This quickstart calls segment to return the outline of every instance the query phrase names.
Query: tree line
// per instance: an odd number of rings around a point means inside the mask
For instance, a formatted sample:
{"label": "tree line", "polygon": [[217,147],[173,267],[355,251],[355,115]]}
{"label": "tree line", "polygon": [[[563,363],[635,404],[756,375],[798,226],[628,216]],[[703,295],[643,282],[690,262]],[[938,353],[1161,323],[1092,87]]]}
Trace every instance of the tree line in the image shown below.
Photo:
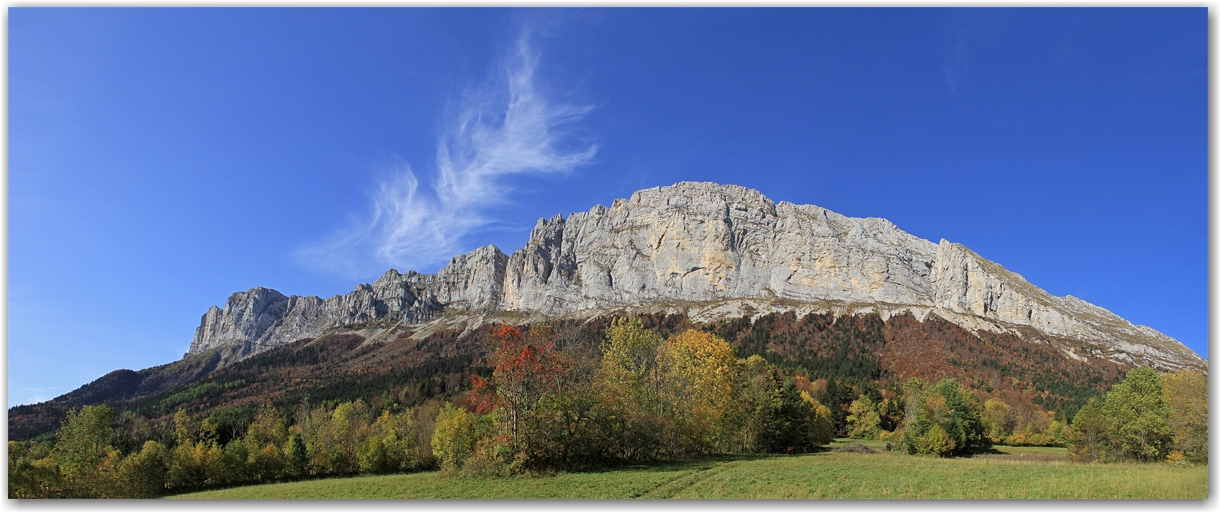
{"label": "tree line", "polygon": [[933,384],[914,378],[886,389],[836,380],[817,380],[779,368],[756,354],[741,359],[723,338],[693,328],[665,337],[645,328],[639,319],[615,319],[606,329],[598,357],[590,357],[579,344],[566,342],[544,323],[526,328],[502,324],[490,329],[487,371],[473,372],[470,391],[453,396],[447,404],[434,399],[409,408],[384,399],[378,408],[360,400],[311,406],[306,401],[294,408],[259,407],[243,429],[181,411],[159,429],[138,414],[101,405],[71,410],[52,442],[9,442],[9,492],[11,498],[146,497],[218,487],[322,477],[438,469],[447,474],[502,475],[600,467],[614,463],[680,459],[710,454],[799,453],[817,450],[837,436],[885,440],[892,449],[914,454],[952,455],[984,450],[994,444],[1068,445],[1076,460],[1207,460],[1206,380],[1200,373],[1184,371],[1162,377],[1149,368],[1134,370],[1102,399],[1092,400],[1069,422],[1053,413],[1018,414],[996,397],[980,402],[975,393],[949,378]]}
{"label": "tree line", "polygon": [[1161,375],[1146,366],[1129,372],[1125,380],[1115,386],[1101,399],[1093,398],[1077,413],[1072,421],[1070,455],[1077,461],[1117,461],[1121,460],[1187,462],[1208,463],[1207,380],[1203,373],[1187,370]]}
{"label": "tree line", "polygon": [[[900,394],[879,400],[868,394],[863,394],[849,404],[847,409],[845,437],[887,441],[892,448],[910,450],[914,453],[933,453],[942,455],[986,448],[992,445],[1025,446],[1068,446],[1068,425],[1062,413],[1033,409],[1020,412],[999,398],[993,397],[981,402],[972,392],[951,379],[945,379],[932,386],[918,378],[910,378]],[[945,428],[963,432],[951,443],[920,438],[929,435],[942,440],[949,431]],[[933,432],[935,425],[940,425],[940,429]]]}
{"label": "tree line", "polygon": [[475,377],[468,407],[447,405],[437,418],[432,446],[443,471],[479,474],[504,474],[587,467],[613,462],[670,459],[717,453],[806,452],[829,443],[834,433],[830,410],[789,379],[781,380],[779,370],[756,355],[740,360],[725,340],[694,328],[665,339],[644,328],[638,319],[614,321],[607,330],[600,359],[576,358],[554,343],[554,335],[546,325],[524,329],[505,325],[493,330],[493,346],[488,360],[493,370],[489,378]]}
{"label": "tree line", "polygon": [[114,427],[116,416],[114,410],[103,404],[70,411],[54,442],[9,442],[9,498],[144,498],[211,488],[332,476],[391,473],[435,468],[435,462],[425,436],[438,407],[416,407],[396,412],[388,408],[377,414],[361,401],[340,403],[332,409],[322,407],[301,410],[296,423],[290,426],[280,409],[261,407],[243,435],[221,444],[216,424],[206,417],[198,418],[179,410],[172,421],[172,439],[168,444],[150,439],[124,453]]}

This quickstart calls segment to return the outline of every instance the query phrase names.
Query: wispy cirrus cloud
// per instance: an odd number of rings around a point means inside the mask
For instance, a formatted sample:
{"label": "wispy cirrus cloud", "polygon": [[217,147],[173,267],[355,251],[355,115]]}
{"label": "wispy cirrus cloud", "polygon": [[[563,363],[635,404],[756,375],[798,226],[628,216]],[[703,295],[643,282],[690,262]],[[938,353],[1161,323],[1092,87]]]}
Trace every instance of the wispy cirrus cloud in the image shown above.
{"label": "wispy cirrus cloud", "polygon": [[968,50],[966,43],[966,36],[964,28],[959,28],[956,32],[956,41],[952,46],[951,54],[947,56],[943,68],[946,81],[952,93],[957,93],[957,86],[965,77],[969,69]]}
{"label": "wispy cirrus cloud", "polygon": [[300,249],[297,256],[307,266],[352,277],[393,267],[404,269],[421,269],[446,260],[462,250],[462,237],[468,233],[495,223],[487,215],[491,209],[511,202],[513,191],[504,178],[515,175],[566,173],[592,160],[598,148],[594,143],[572,148],[570,134],[563,129],[588,114],[592,107],[557,103],[540,90],[537,83],[539,56],[531,47],[529,33],[522,34],[503,61],[497,77],[481,87],[469,91],[447,111],[438,140],[434,171],[427,184],[422,184],[409,162],[397,161],[371,194],[371,210],[328,238]]}

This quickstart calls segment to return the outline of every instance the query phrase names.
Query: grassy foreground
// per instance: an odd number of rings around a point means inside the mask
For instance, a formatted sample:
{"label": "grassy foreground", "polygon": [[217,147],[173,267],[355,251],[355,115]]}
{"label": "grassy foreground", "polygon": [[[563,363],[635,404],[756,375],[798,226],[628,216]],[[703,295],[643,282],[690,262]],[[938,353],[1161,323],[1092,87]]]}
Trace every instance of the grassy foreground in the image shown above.
{"label": "grassy foreground", "polygon": [[794,456],[712,458],[686,462],[627,467],[598,472],[562,473],[554,476],[497,478],[443,477],[434,472],[398,475],[329,479],[242,487],[174,496],[187,499],[452,498],[974,498],[1106,498],[1205,499],[1208,495],[1207,466],[1180,467],[1163,464],[1073,464],[1066,461],[1064,448],[997,448],[1000,453],[969,458],[943,459],[881,452],[869,454],[832,451]]}

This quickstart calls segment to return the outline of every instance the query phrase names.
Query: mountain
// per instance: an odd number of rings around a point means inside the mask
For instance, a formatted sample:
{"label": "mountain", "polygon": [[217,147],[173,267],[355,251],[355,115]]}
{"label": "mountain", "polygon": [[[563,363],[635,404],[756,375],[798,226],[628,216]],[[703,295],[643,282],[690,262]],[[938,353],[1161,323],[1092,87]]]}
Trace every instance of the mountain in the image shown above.
{"label": "mountain", "polygon": [[230,295],[223,309],[213,306],[202,318],[188,354],[220,350],[225,365],[297,340],[341,333],[359,334],[368,342],[390,340],[407,331],[417,341],[441,329],[470,329],[495,318],[521,322],[558,318],[593,318],[618,312],[682,314],[701,324],[744,316],[756,319],[771,313],[877,314],[883,320],[906,314],[922,321],[933,315],[973,333],[998,333],[1049,345],[1071,360],[1100,359],[1123,365],[1150,365],[1164,371],[1186,368],[1206,370],[1206,361],[1179,342],[1147,326],[1136,326],[1104,309],[1070,296],[1057,298],[963,246],[942,239],[939,244],[907,234],[885,219],[847,217],[816,206],[773,202],[758,191],[734,185],[686,182],[639,191],[606,207],[538,221],[526,245],[509,256],[491,245],[458,256],[435,274],[389,271],[372,284],[361,284],[352,293],[328,298],[290,296],[259,287]]}
{"label": "mountain", "polygon": [[1207,371],[1207,362],[1175,340],[1076,298],[1053,296],[965,247],[943,240],[938,244],[905,233],[884,219],[846,217],[816,206],[774,202],[752,189],[706,183],[682,183],[640,191],[607,207],[539,221],[524,247],[509,256],[490,245],[456,257],[436,274],[391,271],[347,294],[328,298],[289,296],[264,287],[236,293],[204,315],[184,359],[141,371],[117,370],[53,400],[9,409],[10,439],[29,439],[53,433],[71,408],[105,402],[167,428],[177,410],[206,415],[228,432],[239,432],[262,403],[293,411],[312,404],[362,399],[375,406],[461,400],[475,374],[487,376],[485,339],[491,323],[548,323],[560,345],[583,359],[597,358],[607,325],[617,316],[633,316],[662,337],[696,327],[727,339],[741,358],[758,355],[792,375],[895,390],[911,376],[933,382],[952,377],[983,399],[999,397],[1022,417],[1042,418],[1050,409],[1070,416],[1090,398],[1104,393],[1132,367],[1147,364],[1164,371],[1186,368]]}

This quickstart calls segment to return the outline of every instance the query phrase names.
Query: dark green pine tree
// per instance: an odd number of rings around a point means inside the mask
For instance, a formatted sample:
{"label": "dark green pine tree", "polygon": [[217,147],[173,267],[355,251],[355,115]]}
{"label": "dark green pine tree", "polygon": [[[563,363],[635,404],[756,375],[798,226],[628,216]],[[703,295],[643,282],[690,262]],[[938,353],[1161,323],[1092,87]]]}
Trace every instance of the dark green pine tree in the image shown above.
{"label": "dark green pine tree", "polygon": [[841,437],[846,435],[846,408],[856,397],[851,387],[843,383],[837,379],[831,379],[827,381],[825,393],[823,397],[823,404],[830,409],[832,422],[834,426],[836,436]]}

